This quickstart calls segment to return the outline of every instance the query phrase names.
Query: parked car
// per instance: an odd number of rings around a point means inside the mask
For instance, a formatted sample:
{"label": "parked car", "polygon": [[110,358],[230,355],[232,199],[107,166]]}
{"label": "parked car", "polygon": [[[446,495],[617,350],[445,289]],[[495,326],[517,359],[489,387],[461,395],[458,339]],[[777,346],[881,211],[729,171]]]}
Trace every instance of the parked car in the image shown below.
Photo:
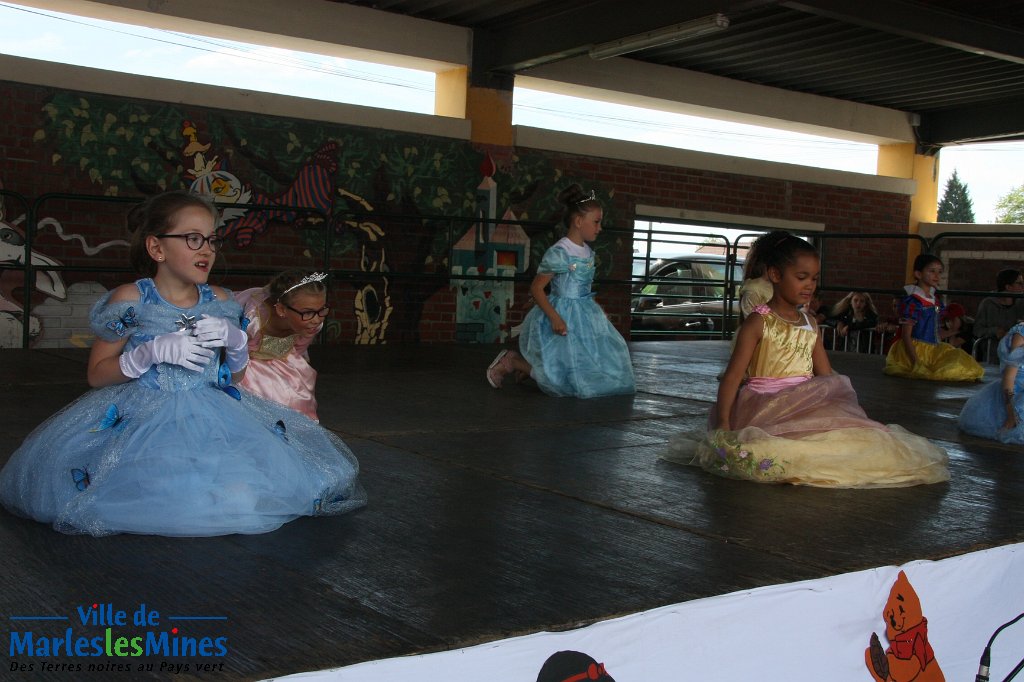
{"label": "parked car", "polygon": [[652,259],[648,268],[646,259],[634,257],[631,329],[638,332],[649,331],[673,331],[716,336],[724,330],[735,331],[739,321],[739,308],[736,296],[743,274],[743,259],[732,265],[731,281],[733,285],[731,305],[726,306],[726,295],[730,282],[727,276],[728,261],[723,255],[697,253],[668,258]]}

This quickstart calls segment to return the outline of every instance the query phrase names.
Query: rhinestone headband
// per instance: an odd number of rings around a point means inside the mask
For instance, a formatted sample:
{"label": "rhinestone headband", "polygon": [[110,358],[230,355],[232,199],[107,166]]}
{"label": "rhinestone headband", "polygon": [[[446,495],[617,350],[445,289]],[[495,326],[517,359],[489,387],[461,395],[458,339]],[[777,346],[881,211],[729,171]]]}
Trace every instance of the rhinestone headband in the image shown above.
{"label": "rhinestone headband", "polygon": [[287,289],[281,294],[282,297],[295,289],[314,282],[321,282],[327,278],[327,273],[320,273],[314,272],[304,277],[298,282]]}

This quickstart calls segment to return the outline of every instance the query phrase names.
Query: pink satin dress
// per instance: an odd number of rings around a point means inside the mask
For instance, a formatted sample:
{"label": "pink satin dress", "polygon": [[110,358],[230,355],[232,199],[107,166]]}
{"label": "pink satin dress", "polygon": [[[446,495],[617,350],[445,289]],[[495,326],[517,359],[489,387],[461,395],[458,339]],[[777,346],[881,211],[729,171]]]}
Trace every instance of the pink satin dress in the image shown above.
{"label": "pink satin dress", "polygon": [[315,337],[295,334],[285,337],[277,337],[264,333],[264,328],[273,310],[266,304],[267,292],[262,288],[253,288],[235,294],[235,298],[243,308],[245,317],[249,319],[248,328],[250,362],[239,386],[247,391],[291,408],[305,415],[314,421],[318,421],[315,388],[317,373],[309,363],[307,348]]}

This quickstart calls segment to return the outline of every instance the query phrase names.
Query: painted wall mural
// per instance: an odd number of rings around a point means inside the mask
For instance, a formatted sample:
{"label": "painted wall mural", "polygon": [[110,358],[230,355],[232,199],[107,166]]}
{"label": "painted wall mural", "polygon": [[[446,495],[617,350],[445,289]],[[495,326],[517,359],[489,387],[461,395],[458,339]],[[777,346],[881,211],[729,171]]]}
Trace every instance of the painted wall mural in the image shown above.
{"label": "painted wall mural", "polygon": [[[368,344],[420,340],[425,308],[443,299],[454,306],[454,331],[447,340],[494,343],[508,338],[508,312],[515,303],[515,284],[510,280],[450,279],[458,275],[522,276],[558,236],[550,223],[526,230],[519,223],[540,218],[553,223],[560,213],[556,193],[571,181],[544,156],[524,158],[505,151],[500,163],[463,141],[309,121],[59,91],[48,95],[34,141],[53,165],[73,169],[105,196],[132,197],[185,187],[212,197],[223,211],[219,232],[229,239],[232,248],[224,255],[259,267],[345,270],[346,308],[333,315],[325,326],[327,340]],[[598,256],[607,272],[616,243],[597,243]]]}
{"label": "painted wall mural", "polygon": [[[85,283],[69,289],[59,271],[44,268],[62,266],[60,261],[37,250],[29,249],[27,259],[35,268],[33,292],[25,292],[23,273],[17,270],[0,270],[0,348],[21,348],[27,325],[29,346],[79,346],[84,332],[90,340],[88,306],[77,305],[79,292],[86,289],[91,297],[89,304],[105,292],[105,288],[94,283]],[[27,215],[7,217],[5,199],[0,195],[0,264],[20,267],[26,264],[26,241],[23,226]],[[113,247],[127,247],[129,242],[122,240],[111,240],[93,246],[82,234],[67,233],[59,220],[51,217],[45,217],[37,221],[37,233],[48,231],[55,234],[62,240],[77,244],[85,255],[91,256]],[[30,314],[26,312],[25,296],[33,296]],[[41,343],[44,333],[49,338],[49,343]],[[53,305],[57,302],[69,302],[71,305]]]}
{"label": "painted wall mural", "polygon": [[[485,343],[505,341],[508,337],[507,312],[514,302],[515,288],[512,278],[528,271],[530,240],[525,230],[515,222],[516,218],[511,210],[506,210],[500,223],[496,223],[497,213],[497,183],[493,177],[497,169],[492,157],[488,154],[479,169],[483,178],[477,189],[476,220],[453,246],[451,270],[453,277],[451,285],[456,293],[456,341]],[[482,275],[509,279],[476,279]],[[475,276],[471,279],[461,279],[459,275]]]}

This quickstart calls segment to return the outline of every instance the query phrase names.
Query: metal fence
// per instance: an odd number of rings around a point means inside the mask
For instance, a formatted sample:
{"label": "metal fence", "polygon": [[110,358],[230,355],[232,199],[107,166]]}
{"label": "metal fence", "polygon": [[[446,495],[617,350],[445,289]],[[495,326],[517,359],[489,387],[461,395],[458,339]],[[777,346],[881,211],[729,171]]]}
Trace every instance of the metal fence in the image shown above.
{"label": "metal fence", "polygon": [[[358,210],[337,210],[330,215],[301,205],[217,204],[222,211],[227,208],[254,214],[274,214],[284,224],[297,220],[303,225],[292,232],[301,232],[303,243],[308,245],[308,257],[292,266],[327,271],[335,284],[355,284],[385,278],[391,282],[412,282],[426,289],[439,289],[477,281],[528,283],[534,275],[525,272],[509,275],[508,267],[492,274],[454,271],[456,245],[470,230],[513,226],[527,235],[534,248],[529,260],[536,263],[553,238],[555,228],[551,222],[490,219],[477,216],[415,215]],[[48,216],[86,214],[104,210],[116,215],[117,221],[97,239],[125,238],[124,219],[128,205],[138,204],[144,197],[129,198],[59,193],[47,193],[32,200],[14,191],[0,189],[0,243],[5,247],[0,258],[0,274],[20,272],[20,284],[7,289],[20,289],[19,301],[6,301],[4,313],[22,320],[21,347],[31,347],[33,298],[40,273],[90,273],[98,275],[124,275],[124,282],[136,276],[127,259],[77,259],[77,264],[58,263],[55,259],[40,259],[35,250],[41,225],[56,222]],[[245,251],[231,248],[230,243],[218,262],[217,276],[230,280],[259,277],[267,279],[282,270],[282,266],[223,264],[239,258]],[[387,263],[364,264],[366,250],[381,248],[382,225],[402,233],[401,238],[393,234],[388,249],[420,249],[428,258],[420,258],[419,266],[410,265],[416,258],[399,259],[406,265],[396,267],[394,257]],[[613,244],[632,232],[610,228],[601,235],[606,244]],[[630,279],[601,278],[595,282],[612,286],[629,286]],[[96,233],[96,215],[83,217],[91,232]],[[422,261],[433,258],[434,267],[424,267]],[[418,240],[405,234],[414,231],[422,238]]]}
{"label": "metal fence", "polygon": [[[546,235],[535,243],[530,259],[536,263],[550,241],[553,227],[549,222],[488,219],[478,216],[406,215],[346,210],[327,215],[304,206],[232,204],[230,208],[307,219],[302,228],[313,262],[304,265],[328,272],[336,282],[360,282],[369,278],[411,280],[438,288],[451,286],[453,282],[485,281],[524,284],[533,279],[531,274],[478,274],[453,272],[455,245],[471,230],[481,226],[514,225],[530,236]],[[601,287],[628,287],[630,294],[630,327],[633,338],[731,339],[739,322],[738,294],[742,281],[743,251],[762,233],[746,232],[731,239],[722,233],[607,229],[602,237],[607,245],[623,239],[643,244],[642,252],[633,254],[630,278],[601,277],[594,282]],[[0,189],[0,239],[6,255],[0,259],[0,273],[21,272],[21,302],[8,302],[6,314],[18,315],[23,322],[22,348],[31,346],[32,295],[40,272],[133,273],[129,265],[73,265],[33,262],[33,251],[41,216],[55,203],[121,207],[140,202],[140,198],[51,193],[32,200],[13,191]],[[420,268],[390,268],[385,272],[338,264],[339,255],[352,251],[351,238],[344,235],[360,226],[380,223],[416,225],[431,234],[444,265],[428,271]],[[805,235],[819,248],[823,265],[819,291],[863,291],[871,294],[901,295],[889,289],[865,286],[860,282],[833,282],[829,277],[829,260],[841,256],[834,242],[850,238],[882,244],[896,240],[917,243],[925,254],[933,251],[938,243],[955,238],[1023,238],[1020,234],[948,232],[928,240],[916,234],[866,233],[817,233]],[[825,326],[822,331],[831,350],[882,353],[891,337],[891,331],[870,330],[866,340],[837,334],[834,328]],[[224,274],[236,277],[270,277],[281,268],[231,266]],[[994,359],[994,339],[982,338],[969,348],[982,362]],[[986,297],[991,291],[940,291],[941,295]],[[691,253],[699,245],[722,253]],[[14,225],[15,214],[27,217],[22,225]],[[673,249],[688,252],[672,254]]]}

